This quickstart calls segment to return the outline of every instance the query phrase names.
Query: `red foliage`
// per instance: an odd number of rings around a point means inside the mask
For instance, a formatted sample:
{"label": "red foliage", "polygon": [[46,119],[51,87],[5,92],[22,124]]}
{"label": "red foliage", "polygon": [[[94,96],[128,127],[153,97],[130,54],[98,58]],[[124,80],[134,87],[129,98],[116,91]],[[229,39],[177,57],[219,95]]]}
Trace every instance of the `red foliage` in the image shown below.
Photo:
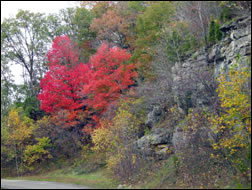
{"label": "red foliage", "polygon": [[90,61],[91,69],[92,67],[91,73],[89,76],[89,83],[84,86],[83,90],[86,94],[90,94],[88,101],[88,107],[94,109],[98,112],[102,113],[107,110],[108,105],[119,98],[122,92],[134,83],[133,78],[137,76],[137,73],[133,71],[135,65],[129,64],[124,63],[130,59],[131,55],[124,50],[117,47],[109,48],[107,44],[103,43],[95,55],[91,57]]}
{"label": "red foliage", "polygon": [[[49,71],[45,75],[40,84],[41,88],[41,91],[37,98],[41,101],[41,109],[49,113],[52,113],[58,120],[65,121],[65,126],[70,126],[76,124],[76,122],[73,122],[76,118],[80,108],[84,106],[85,102],[83,100],[85,96],[81,91],[83,87],[87,82],[87,74],[90,68],[87,64],[79,63],[79,56],[77,52],[77,48],[75,44],[70,40],[68,36],[62,36],[54,38],[56,39],[53,42],[52,48],[47,55],[49,63]],[[56,118],[54,122],[58,122]],[[58,114],[60,113],[66,113],[64,114]]]}
{"label": "red foliage", "polygon": [[76,65],[79,61],[79,57],[77,45],[72,42],[68,36],[59,36],[55,38],[53,42],[53,43],[51,51],[50,49],[47,55],[48,59],[48,64],[49,66],[58,65],[66,65],[71,67]]}
{"label": "red foliage", "polygon": [[[37,98],[41,101],[41,109],[56,116],[60,113],[59,119],[69,126],[74,126],[77,122],[79,113],[85,111],[88,117],[92,117],[93,119],[87,127],[93,126],[99,123],[99,118],[103,112],[107,110],[108,106],[116,101],[120,96],[124,90],[134,83],[133,78],[137,76],[137,73],[133,71],[135,65],[129,64],[125,64],[125,61],[129,60],[131,55],[124,50],[122,50],[116,47],[109,48],[107,44],[103,44],[97,51],[88,64],[78,63],[78,55],[75,51],[76,49],[74,45],[67,36],[58,37],[54,40],[52,49],[48,52],[49,70],[41,81],[41,91]],[[67,60],[66,64],[62,64],[62,60]]]}
{"label": "red foliage", "polygon": [[83,102],[80,99],[84,96],[83,93],[80,93],[83,86],[87,81],[86,73],[88,73],[89,68],[87,64],[80,63],[80,64],[73,68],[69,69],[65,66],[60,65],[56,66],[51,66],[49,71],[46,74],[42,80],[41,78],[41,91],[38,97],[40,101],[42,101],[41,105],[41,109],[42,109],[49,113],[56,112],[62,109],[65,109],[73,111],[83,106]]}

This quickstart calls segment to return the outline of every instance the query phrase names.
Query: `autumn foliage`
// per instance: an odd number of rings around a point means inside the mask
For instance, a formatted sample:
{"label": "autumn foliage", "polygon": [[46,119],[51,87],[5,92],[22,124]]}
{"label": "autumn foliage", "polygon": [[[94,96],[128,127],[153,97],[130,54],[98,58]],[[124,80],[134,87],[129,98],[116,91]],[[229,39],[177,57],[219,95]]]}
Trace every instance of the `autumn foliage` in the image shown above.
{"label": "autumn foliage", "polygon": [[61,65],[74,66],[79,63],[79,58],[78,49],[76,44],[72,42],[68,36],[59,36],[55,38],[53,42],[52,49],[50,50],[49,51],[47,55],[48,61],[48,65],[50,66],[57,65]]}
{"label": "autumn foliage", "polygon": [[234,64],[231,68],[227,76],[223,74],[218,79],[219,85],[217,91],[219,97],[221,101],[221,106],[222,112],[219,114],[213,115],[209,120],[212,126],[213,131],[220,136],[219,141],[212,144],[213,148],[217,153],[211,157],[220,159],[220,157],[224,157],[224,159],[231,161],[235,168],[249,179],[251,171],[251,103],[251,90],[249,87],[249,81],[251,81],[251,73],[247,67],[242,67],[238,70],[238,65]]}
{"label": "autumn foliage", "polygon": [[55,38],[51,49],[48,54],[49,70],[41,81],[41,91],[37,98],[41,101],[41,109],[49,113],[56,115],[60,112],[64,113],[67,126],[72,126],[78,123],[80,113],[85,112],[87,117],[91,118],[96,124],[99,123],[99,117],[107,108],[110,104],[114,103],[127,88],[134,83],[133,78],[138,75],[134,71],[135,65],[124,63],[130,59],[131,55],[124,50],[117,47],[110,48],[108,44],[102,44],[95,55],[91,57],[89,63],[86,64],[79,62],[77,48],[66,35]]}
{"label": "autumn foliage", "polygon": [[88,103],[88,107],[102,112],[105,111],[109,104],[113,102],[119,98],[121,93],[134,83],[133,78],[137,76],[137,73],[132,70],[136,67],[131,64],[121,64],[130,59],[131,55],[124,50],[117,47],[109,48],[108,44],[103,44],[98,50],[96,54],[90,59],[90,64],[92,69],[89,72],[89,83],[83,87],[83,91],[82,89],[83,94],[89,94]]}

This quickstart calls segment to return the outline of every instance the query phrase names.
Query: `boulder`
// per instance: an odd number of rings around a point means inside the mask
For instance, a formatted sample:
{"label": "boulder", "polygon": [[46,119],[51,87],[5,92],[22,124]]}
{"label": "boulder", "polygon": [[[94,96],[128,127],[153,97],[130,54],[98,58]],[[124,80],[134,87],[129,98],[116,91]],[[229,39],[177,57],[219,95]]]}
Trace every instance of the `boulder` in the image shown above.
{"label": "boulder", "polygon": [[179,151],[193,147],[193,146],[197,146],[210,147],[212,143],[216,141],[217,137],[209,128],[203,128],[195,130],[190,130],[184,131],[177,127],[175,130],[175,132],[173,134],[172,143],[175,150],[175,152],[179,152]]}
{"label": "boulder", "polygon": [[152,110],[152,111],[148,113],[147,117],[147,121],[145,123],[147,126],[151,128],[154,125],[160,120],[163,114],[163,110],[162,110],[161,106],[157,105],[155,105]]}
{"label": "boulder", "polygon": [[145,156],[151,156],[158,160],[160,160],[168,158],[174,151],[174,149],[172,145],[172,131],[171,129],[159,128],[155,128],[157,129],[152,129],[151,133],[140,138],[136,143],[137,146],[142,152]]}
{"label": "boulder", "polygon": [[170,155],[174,153],[174,147],[171,145],[163,145],[161,149],[161,147],[159,144],[158,149],[156,152],[156,159],[160,160],[164,160],[168,158]]}
{"label": "boulder", "polygon": [[172,131],[170,129],[160,128],[156,128],[151,131],[151,134],[146,135],[140,138],[137,142],[137,147],[141,149],[145,147],[150,147],[152,145],[167,144],[171,144],[172,142]]}

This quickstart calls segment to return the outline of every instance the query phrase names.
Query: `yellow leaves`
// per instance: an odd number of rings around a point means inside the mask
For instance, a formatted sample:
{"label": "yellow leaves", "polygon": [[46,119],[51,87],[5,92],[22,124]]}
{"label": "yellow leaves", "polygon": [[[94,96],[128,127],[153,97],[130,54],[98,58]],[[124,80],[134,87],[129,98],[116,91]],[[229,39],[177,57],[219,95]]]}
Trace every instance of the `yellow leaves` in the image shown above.
{"label": "yellow leaves", "polygon": [[227,148],[231,148],[231,141],[229,139],[225,139],[221,141],[219,145],[222,147]]}
{"label": "yellow leaves", "polygon": [[136,154],[132,154],[132,162],[134,166],[136,162]]}
{"label": "yellow leaves", "polygon": [[251,134],[251,121],[250,124],[248,126],[248,132],[250,136]]}
{"label": "yellow leaves", "polygon": [[214,150],[218,149],[218,145],[216,144],[214,144],[212,145]]}
{"label": "yellow leaves", "polygon": [[42,161],[46,159],[50,159],[53,158],[49,151],[45,149],[51,147],[50,139],[48,137],[44,137],[42,138],[36,138],[37,142],[38,140],[37,144],[33,145],[27,145],[24,152],[24,161],[26,165],[27,165],[30,170],[33,170],[35,165],[37,161]]}
{"label": "yellow leaves", "polygon": [[214,158],[215,157],[213,153],[211,153],[210,157],[211,155],[211,158]]}
{"label": "yellow leaves", "polygon": [[166,153],[170,154],[171,152],[172,154],[172,150],[171,150],[167,148],[166,149]]}
{"label": "yellow leaves", "polygon": [[176,106],[172,106],[169,110],[172,114],[173,113],[177,111],[176,108]]}
{"label": "yellow leaves", "polygon": [[110,171],[114,170],[114,167],[115,169],[118,163],[119,163],[122,158],[123,160],[124,155],[122,154],[117,154],[113,156],[110,156],[108,160],[107,161],[107,167]]}
{"label": "yellow leaves", "polygon": [[228,81],[225,76],[226,75],[221,75],[218,79],[219,83],[220,83],[218,88],[217,91],[220,98],[221,98],[222,104],[221,104],[223,108],[228,108],[234,106],[240,106],[245,104],[249,102],[249,97],[243,92],[244,90],[244,84],[245,86],[248,81],[249,76],[250,78],[250,73],[243,68],[242,68],[240,72],[239,73],[237,69],[235,72],[230,72],[228,76],[228,77],[230,80]]}
{"label": "yellow leaves", "polygon": [[20,125],[21,123],[18,113],[18,111],[13,109],[11,111],[10,109],[8,120],[8,126],[10,127]]}
{"label": "yellow leaves", "polygon": [[[125,162],[134,168],[137,167],[137,154],[134,152],[129,152],[132,150],[128,147],[136,140],[138,131],[140,127],[140,122],[142,122],[141,113],[137,116],[130,111],[132,107],[142,102],[142,100],[134,98],[128,98],[126,99],[121,99],[118,104],[119,105],[115,116],[112,120],[104,119],[101,122],[100,128],[95,129],[91,135],[92,141],[94,145],[92,150],[96,152],[105,153],[105,158],[108,169],[110,171],[116,175],[118,175],[118,168],[122,169],[122,163]],[[124,171],[130,168],[123,168]],[[124,173],[122,170],[120,173]],[[138,113],[135,109],[134,111]]]}
{"label": "yellow leaves", "polygon": [[140,119],[138,119],[131,113],[128,110],[130,106],[129,105],[135,104],[140,102],[138,99],[136,100],[131,99],[127,101],[120,101],[119,104],[120,105],[116,114],[112,121],[107,120],[105,119],[101,121],[101,127],[97,129],[95,129],[91,136],[92,138],[92,142],[96,145],[92,148],[94,151],[101,152],[110,152],[114,149],[120,146],[121,142],[125,135],[130,136],[135,135]]}
{"label": "yellow leaves", "polygon": [[251,141],[250,133],[251,135],[251,115],[250,117],[251,109],[251,103],[250,99],[251,95],[250,89],[248,89],[248,81],[251,73],[248,69],[244,68],[240,68],[240,71],[236,68],[232,68],[227,77],[223,74],[224,75],[220,75],[218,79],[219,83],[217,91],[219,98],[220,96],[222,110],[219,115],[211,115],[209,119],[212,126],[212,130],[217,134],[221,132],[221,138],[218,143],[212,145],[214,150],[219,149],[226,152],[226,156],[230,157],[238,153],[238,151],[246,150],[246,149]]}
{"label": "yellow leaves", "polygon": [[8,125],[7,123],[9,135],[8,141],[9,139],[10,143],[17,143],[19,146],[22,142],[23,144],[25,140],[31,137],[33,131],[35,126],[33,120],[25,116],[23,117],[20,116],[21,114],[22,109],[19,108],[15,109],[11,109],[8,116],[7,121]]}
{"label": "yellow leaves", "polygon": [[110,136],[109,129],[104,127],[100,127],[102,128],[95,129],[93,133],[92,134],[92,142],[93,142],[95,146],[92,149],[95,151],[100,152],[104,152],[108,151],[112,144],[111,143],[109,136]]}
{"label": "yellow leaves", "polygon": [[211,153],[210,156],[211,158],[215,159],[219,159],[220,157],[220,155],[219,154],[215,154]]}

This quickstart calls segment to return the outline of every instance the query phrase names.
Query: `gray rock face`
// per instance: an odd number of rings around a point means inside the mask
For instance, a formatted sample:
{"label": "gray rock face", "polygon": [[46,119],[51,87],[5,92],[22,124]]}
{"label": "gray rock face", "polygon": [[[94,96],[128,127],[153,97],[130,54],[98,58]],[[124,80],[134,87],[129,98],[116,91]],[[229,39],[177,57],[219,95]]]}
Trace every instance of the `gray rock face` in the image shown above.
{"label": "gray rock face", "polygon": [[208,128],[204,128],[200,129],[195,132],[193,130],[185,131],[184,131],[178,127],[177,127],[173,133],[170,129],[159,128],[153,129],[150,134],[144,136],[138,140],[137,139],[136,145],[139,150],[147,157],[151,157],[157,160],[162,160],[167,159],[170,155],[198,145],[205,147],[210,147],[212,142],[215,142],[216,138],[215,134],[209,129]]}
{"label": "gray rock face", "polygon": [[161,146],[161,144],[158,148],[158,151],[156,151],[156,159],[159,160],[163,160],[167,159],[170,155],[174,153],[174,149],[173,145],[167,145]]}
{"label": "gray rock face", "polygon": [[163,111],[161,107],[157,105],[154,106],[152,111],[148,113],[147,118],[147,120],[145,124],[150,127],[151,127],[157,123],[159,121],[163,114]]}
{"label": "gray rock face", "polygon": [[176,153],[182,150],[190,148],[190,147],[199,145],[205,147],[210,147],[212,142],[215,142],[216,140],[216,136],[211,130],[207,128],[203,128],[199,130],[196,131],[198,132],[190,131],[184,131],[177,128],[173,134],[172,144],[173,144]]}
{"label": "gray rock face", "polygon": [[[198,96],[196,94],[202,91],[204,95],[204,87],[200,81],[192,81],[192,77],[197,79],[196,74],[203,73],[210,68],[214,69],[215,78],[219,76],[219,74],[223,72],[228,73],[230,66],[237,62],[237,57],[240,57],[239,65],[247,65],[247,61],[251,53],[251,17],[242,17],[237,19],[233,22],[228,25],[221,27],[221,31],[225,32],[225,37],[219,42],[211,47],[207,49],[202,48],[193,54],[191,57],[180,64],[176,62],[172,69],[173,85],[172,89],[175,96],[175,100],[178,106],[185,111],[186,103],[188,103],[188,100],[186,100],[186,95],[190,98],[193,97],[191,104],[196,107],[201,107],[208,104],[207,100],[203,99],[202,96]],[[190,86],[190,97],[185,93],[182,97],[183,90],[180,89],[182,84],[186,85]]]}
{"label": "gray rock face", "polygon": [[144,155],[154,157],[158,159],[164,159],[169,155],[175,151],[173,151],[172,140],[172,131],[169,129],[159,128],[155,128],[157,129],[153,129],[149,135],[146,135],[139,139],[136,143],[138,148],[142,151]]}
{"label": "gray rock face", "polygon": [[[174,95],[174,99],[181,110],[186,103],[192,96],[196,102],[193,102],[195,107],[201,107],[208,104],[209,99],[203,99],[209,96],[196,96],[196,92],[204,91],[204,85],[198,81],[192,81],[193,73],[200,73],[206,71],[210,67],[214,69],[214,77],[218,77],[220,73],[224,71],[227,73],[231,65],[233,65],[236,61],[238,55],[240,59],[239,65],[247,65],[247,60],[251,54],[251,17],[245,17],[237,19],[228,25],[222,26],[221,29],[225,34],[225,38],[216,44],[206,50],[207,49],[202,48],[196,52],[188,59],[181,63],[175,63],[171,70],[172,70],[173,85],[172,90]],[[215,141],[217,137],[210,129],[203,127],[197,130],[185,131],[177,127],[174,132],[168,129],[158,128],[152,129],[151,133],[142,137],[136,142],[136,146],[142,151],[144,155],[156,158],[157,159],[166,159],[172,154],[199,144],[204,147],[209,147],[211,142]],[[148,114],[146,123],[149,127],[153,127],[160,119],[163,116],[164,112],[160,106],[154,106],[151,112]],[[181,96],[181,91],[180,87],[181,81],[187,84],[193,83],[195,87],[191,87],[191,93],[189,97],[186,101],[187,96]]]}
{"label": "gray rock face", "polygon": [[137,141],[137,144],[138,148],[143,149],[141,148],[150,147],[152,145],[168,144],[171,144],[172,138],[172,133],[170,129],[160,128],[156,128],[158,129],[153,129],[151,132],[151,134],[147,135],[144,136]]}
{"label": "gray rock face", "polygon": [[[238,55],[242,57],[239,64],[242,64],[247,65],[246,60],[251,53],[251,17],[244,17],[236,19],[233,23],[230,24],[229,30],[226,30],[226,36],[224,39],[214,46],[210,48],[210,52],[209,55],[214,55],[216,59],[209,59],[210,64],[213,63],[215,67],[215,77],[216,77],[221,73],[221,69],[223,69],[223,67],[225,72],[227,72],[228,71],[230,66],[235,62],[236,62],[236,58]],[[228,26],[225,27],[228,28]]]}

